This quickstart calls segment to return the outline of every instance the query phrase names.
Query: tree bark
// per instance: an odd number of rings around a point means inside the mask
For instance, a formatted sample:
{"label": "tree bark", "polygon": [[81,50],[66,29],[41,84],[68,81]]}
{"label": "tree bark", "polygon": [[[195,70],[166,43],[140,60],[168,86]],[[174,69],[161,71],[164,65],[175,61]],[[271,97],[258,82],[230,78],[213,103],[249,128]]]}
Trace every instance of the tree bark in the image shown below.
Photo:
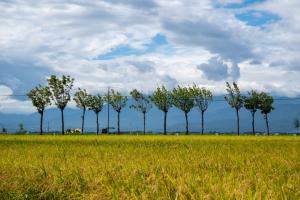
{"label": "tree bark", "polygon": [[144,130],[143,131],[145,136],[146,130],[145,132],[146,122],[146,114],[147,113],[143,112],[143,125],[144,129],[143,127]]}
{"label": "tree bark", "polygon": [[41,115],[40,118],[40,135],[43,135],[43,118],[44,110],[39,114]]}
{"label": "tree bark", "polygon": [[201,125],[202,131],[201,129],[202,136],[204,133],[204,112],[205,111],[201,110],[201,121],[202,127]]}
{"label": "tree bark", "polygon": [[236,109],[237,123],[237,133],[238,137],[240,134],[240,130],[239,117],[239,109]]}
{"label": "tree bark", "polygon": [[255,112],[252,112],[252,129],[253,135],[256,135],[255,130]]}
{"label": "tree bark", "polygon": [[189,133],[188,120],[188,114],[189,113],[185,112],[185,116],[186,126],[186,135],[190,134]]}
{"label": "tree bark", "polygon": [[268,137],[270,133],[269,132],[269,125],[268,118],[268,114],[265,114],[265,118],[267,130]]}
{"label": "tree bark", "polygon": [[167,117],[167,111],[165,111],[164,114],[164,135],[166,135],[166,131]]}
{"label": "tree bark", "polygon": [[63,136],[64,134],[64,111],[65,110],[61,109],[61,132]]}
{"label": "tree bark", "polygon": [[99,133],[99,121],[98,120],[99,116],[99,112],[97,112],[96,115],[96,127],[97,125],[96,132],[98,136]]}
{"label": "tree bark", "polygon": [[81,131],[82,135],[84,132],[84,128],[85,114],[86,108],[83,108],[82,121]]}
{"label": "tree bark", "polygon": [[117,121],[118,119],[118,135],[120,135],[120,112],[116,112],[118,113],[117,119],[118,117]]}

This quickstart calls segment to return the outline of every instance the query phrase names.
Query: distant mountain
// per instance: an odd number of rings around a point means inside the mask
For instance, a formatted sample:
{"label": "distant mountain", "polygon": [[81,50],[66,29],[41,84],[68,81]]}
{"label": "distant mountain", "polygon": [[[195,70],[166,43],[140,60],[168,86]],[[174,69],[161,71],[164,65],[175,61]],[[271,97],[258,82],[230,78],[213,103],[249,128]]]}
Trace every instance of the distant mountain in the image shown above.
{"label": "distant mountain", "polygon": [[[236,132],[236,119],[234,110],[228,106],[226,102],[222,101],[214,101],[209,107],[205,115],[205,131],[228,132]],[[294,132],[293,123],[294,118],[300,118],[300,100],[288,100],[284,101],[275,101],[274,105],[275,109],[270,115],[270,128],[271,132]],[[18,124],[23,123],[26,130],[31,131],[39,131],[39,116],[37,113],[31,114],[8,114],[0,113],[0,128],[4,127],[11,132],[18,130]],[[143,121],[141,113],[131,109],[130,110],[128,105],[121,113],[121,131],[135,131],[142,130]],[[167,126],[169,132],[176,132],[174,131],[185,132],[184,113],[176,108],[171,108],[168,114],[168,121]],[[163,132],[163,113],[153,106],[152,110],[147,115],[147,131],[158,132]],[[44,125],[44,130],[47,131],[49,126],[49,131],[60,131],[60,113],[58,109],[50,109],[45,112]],[[77,109],[65,108],[65,128],[77,128],[81,127],[81,110]],[[191,132],[200,132],[201,128],[200,121],[200,113],[195,107],[189,114],[189,122]],[[251,132],[251,113],[243,108],[240,113],[241,131],[244,132]],[[87,111],[85,125],[86,131],[95,132],[95,114],[91,111]],[[256,131],[265,132],[265,123],[263,118],[259,111],[256,113]],[[104,129],[107,125],[107,106],[104,106],[103,110],[100,114],[100,127]],[[115,111],[111,109],[110,116],[110,123],[114,128],[116,125],[116,115]],[[218,97],[215,99],[222,99],[222,97]],[[130,100],[128,104],[130,106]]]}

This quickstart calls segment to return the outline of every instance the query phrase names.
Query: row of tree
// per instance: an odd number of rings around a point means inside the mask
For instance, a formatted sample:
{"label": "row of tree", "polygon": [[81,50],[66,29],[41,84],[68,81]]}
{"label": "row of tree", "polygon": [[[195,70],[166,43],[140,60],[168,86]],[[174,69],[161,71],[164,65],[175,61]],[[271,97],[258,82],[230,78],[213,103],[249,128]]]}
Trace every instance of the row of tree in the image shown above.
{"label": "row of tree", "polygon": [[[170,108],[174,106],[184,112],[186,125],[186,135],[189,131],[188,114],[194,106],[199,108],[201,115],[201,132],[204,133],[204,115],[209,105],[213,100],[213,93],[208,89],[203,87],[201,88],[194,84],[193,86],[184,87],[178,86],[171,91],[167,90],[164,86],[158,87],[149,97],[136,89],[132,90],[130,94],[133,100],[133,104],[129,106],[143,114],[143,130],[145,135],[146,119],[146,115],[152,107],[152,103],[160,110],[164,113],[164,134],[166,134],[167,120],[167,115]],[[47,80],[49,85],[45,86],[39,85],[31,90],[27,94],[40,115],[40,134],[43,134],[43,117],[46,107],[54,103],[61,112],[61,131],[64,136],[64,110],[71,99],[71,92],[73,85],[74,79],[69,76],[63,76],[60,78],[53,75]],[[237,134],[240,135],[239,120],[239,111],[243,106],[250,111],[252,116],[252,130],[255,135],[255,115],[258,109],[263,114],[266,122],[268,136],[269,134],[269,128],[268,115],[273,109],[273,98],[264,92],[258,92],[254,90],[250,91],[246,97],[241,94],[238,86],[234,81],[232,85],[226,82],[227,92],[225,99],[231,107],[235,109],[237,120]],[[120,115],[122,110],[126,105],[128,98],[119,92],[112,89],[105,96],[89,94],[85,89],[78,88],[73,98],[79,108],[82,109],[82,119],[81,132],[84,133],[85,114],[87,109],[93,111],[96,115],[96,133],[99,134],[99,115],[105,103],[112,106],[117,113],[117,128],[118,134],[120,134]]]}

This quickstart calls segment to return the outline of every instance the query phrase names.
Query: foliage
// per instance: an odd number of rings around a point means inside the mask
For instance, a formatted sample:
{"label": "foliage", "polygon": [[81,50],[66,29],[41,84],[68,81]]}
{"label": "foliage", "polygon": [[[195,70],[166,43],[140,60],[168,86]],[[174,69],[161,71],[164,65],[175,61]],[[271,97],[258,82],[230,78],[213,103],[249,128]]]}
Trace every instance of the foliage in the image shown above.
{"label": "foliage", "polygon": [[159,109],[164,112],[164,132],[165,136],[167,134],[167,130],[166,125],[167,127],[167,114],[169,110],[172,106],[172,96],[171,92],[167,90],[164,86],[160,87],[157,87],[157,88],[152,95],[151,97],[150,95],[150,99],[158,108]]}
{"label": "foliage", "polygon": [[236,109],[237,110],[238,110],[243,107],[244,103],[244,98],[240,93],[240,91],[238,86],[234,81],[232,85],[232,87],[227,81],[226,84],[227,88],[226,89],[227,93],[224,97],[225,99],[231,107]]}
{"label": "foliage", "polygon": [[269,113],[273,110],[274,110],[273,104],[273,100],[274,101],[272,96],[270,96],[266,93],[265,92],[261,92],[260,95],[260,102],[259,109],[260,109],[262,114],[266,114],[265,115]]}
{"label": "foliage", "polygon": [[102,97],[98,94],[99,95],[88,95],[87,98],[86,104],[88,108],[88,109],[94,111],[97,115],[97,113],[101,112],[101,111],[103,108],[104,102],[104,98]]}
{"label": "foliage", "polygon": [[27,96],[31,99],[33,106],[35,106],[36,107],[38,112],[41,113],[44,111],[47,106],[51,105],[51,95],[50,88],[46,86],[46,88],[40,85],[30,90],[27,94]]}
{"label": "foliage", "polygon": [[159,109],[164,112],[168,112],[168,111],[172,106],[172,97],[171,92],[167,90],[164,86],[160,87],[157,87],[157,88],[154,92],[150,97],[150,99],[157,107]]}
{"label": "foliage", "polygon": [[78,88],[78,91],[74,94],[74,98],[73,99],[76,103],[77,107],[81,108],[82,109],[86,109],[88,100],[88,97],[89,95],[85,89]]}
{"label": "foliage", "polygon": [[27,133],[26,129],[24,128],[24,124],[23,123],[19,123],[18,127],[19,125],[19,131],[18,129],[17,134],[23,134]]}
{"label": "foliage", "polygon": [[259,107],[261,103],[260,93],[254,90],[250,90],[252,91],[248,92],[248,96],[246,97],[245,98],[244,104],[245,108],[251,112],[251,113],[255,113]]}
{"label": "foliage", "polygon": [[96,132],[97,136],[99,132],[99,124],[98,120],[99,116],[98,117],[99,113],[103,108],[104,101],[104,97],[103,99],[99,94],[97,95],[89,95],[87,96],[87,100],[86,104],[89,110],[95,111],[94,112],[96,115],[96,128],[97,128]]}
{"label": "foliage", "polygon": [[298,134],[298,130],[300,126],[300,123],[298,118],[295,118],[294,121],[294,127],[296,130],[297,136]]}
{"label": "foliage", "polygon": [[188,114],[193,107],[194,107],[194,103],[193,92],[191,88],[189,87],[182,87],[178,86],[178,87],[173,89],[172,94],[172,101],[174,106],[183,111],[185,115],[186,133],[187,134],[189,133],[188,116]]}
{"label": "foliage", "polygon": [[66,106],[67,104],[70,100],[71,99],[70,92],[73,86],[74,79],[69,76],[67,76],[63,75],[61,79],[59,78],[54,75],[52,75],[48,80],[48,84],[50,88],[50,90],[52,94],[52,98],[55,104],[59,109],[63,110]]}
{"label": "foliage", "polygon": [[227,81],[226,83],[226,89],[227,93],[224,97],[227,102],[231,107],[235,109],[236,113],[237,121],[237,133],[239,136],[240,132],[239,114],[239,110],[244,106],[244,102],[245,98],[240,94],[240,91],[238,86],[234,81],[232,85],[232,87]]}
{"label": "foliage", "polygon": [[212,92],[208,89],[204,87],[201,88],[195,84],[191,87],[190,91],[191,89],[192,96],[194,100],[194,106],[198,107],[200,109],[201,113],[201,133],[204,134],[204,113],[208,108],[209,104],[213,101],[213,96]]}
{"label": "foliage", "polygon": [[132,97],[134,101],[134,102],[131,106],[130,104],[130,108],[132,108],[138,111],[143,113],[147,113],[152,107],[152,105],[148,97],[146,96],[136,89],[135,89],[131,91],[130,94]]}
{"label": "foliage", "polygon": [[186,113],[188,113],[194,106],[193,91],[188,87],[183,87],[179,86],[176,88],[174,88],[171,95],[172,95],[172,101],[174,106]]}
{"label": "foliage", "polygon": [[260,93],[259,93],[254,90],[250,90],[252,91],[248,92],[248,96],[244,97],[244,104],[245,108],[251,112],[252,116],[252,131],[255,136],[255,114],[261,103]]}
{"label": "foliage", "polygon": [[126,96],[122,96],[120,92],[114,91],[116,90],[111,89],[110,101],[109,102],[110,104],[116,112],[121,112],[122,108],[124,108],[126,106],[127,98]]}
{"label": "foliage", "polygon": [[3,181],[0,181],[0,193],[1,199],[122,199],[275,199],[299,199],[300,189],[300,174],[299,165],[300,137],[280,136],[272,137],[259,137],[247,136],[243,137],[227,136],[140,136],[82,136],[25,136],[0,135],[0,144],[1,148],[0,155],[1,159],[0,172]]}
{"label": "foliage", "polygon": [[192,96],[194,100],[194,105],[198,107],[201,111],[205,112],[208,108],[209,104],[213,101],[213,96],[212,92],[208,89],[204,87],[201,88],[194,84],[192,88],[191,87]]}
{"label": "foliage", "polygon": [[298,118],[295,118],[294,121],[294,128],[298,129],[300,127],[300,123]]}
{"label": "foliage", "polygon": [[81,117],[82,119],[82,123],[81,132],[83,135],[84,131],[84,127],[85,115],[87,104],[88,98],[88,94],[86,90],[84,89],[78,88],[78,90],[75,94],[73,99],[76,103],[79,108],[83,109],[83,112]]}
{"label": "foliage", "polygon": [[274,97],[270,96],[264,92],[261,92],[260,95],[260,103],[259,108],[261,111],[261,112],[264,116],[266,123],[267,128],[267,132],[268,136],[270,134],[269,127],[268,115],[273,109],[274,111],[274,108],[272,104],[273,104],[273,98]]}

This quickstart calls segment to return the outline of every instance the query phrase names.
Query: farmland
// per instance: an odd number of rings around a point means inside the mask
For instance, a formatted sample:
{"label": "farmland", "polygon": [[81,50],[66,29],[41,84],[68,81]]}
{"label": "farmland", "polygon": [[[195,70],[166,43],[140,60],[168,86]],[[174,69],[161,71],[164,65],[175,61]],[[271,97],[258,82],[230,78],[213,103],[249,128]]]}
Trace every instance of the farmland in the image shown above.
{"label": "farmland", "polygon": [[0,199],[300,199],[300,138],[293,136],[198,136],[194,135],[186,136],[140,136],[127,135],[73,136],[60,136],[0,135]]}

